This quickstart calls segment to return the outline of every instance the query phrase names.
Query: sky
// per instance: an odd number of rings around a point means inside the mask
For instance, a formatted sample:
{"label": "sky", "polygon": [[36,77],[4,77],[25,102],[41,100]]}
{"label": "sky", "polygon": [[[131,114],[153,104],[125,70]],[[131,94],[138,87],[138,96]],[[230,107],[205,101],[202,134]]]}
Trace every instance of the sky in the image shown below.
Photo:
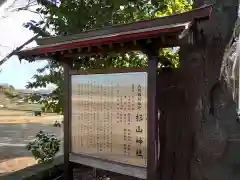
{"label": "sky", "polygon": [[[10,12],[5,10],[8,6],[12,4],[13,0],[7,0],[7,2],[0,7],[0,60],[6,56],[10,52],[15,48],[19,46],[25,42],[33,36],[33,33],[27,29],[23,27],[23,23],[30,21],[28,20],[33,20],[37,21],[41,19],[37,14],[26,11],[16,12]],[[44,66],[46,63],[46,61],[38,61],[33,63],[29,63],[24,60],[20,63],[20,62],[17,56],[13,56],[5,63],[0,67],[3,70],[0,74],[0,83],[7,83],[12,85],[16,88],[24,88],[28,81],[31,81],[32,76],[35,74],[37,69]],[[18,0],[18,4],[15,6],[20,6],[28,0]],[[36,46],[35,41],[26,47],[32,47]],[[3,16],[7,16],[4,19]],[[51,89],[51,86],[47,87]]]}

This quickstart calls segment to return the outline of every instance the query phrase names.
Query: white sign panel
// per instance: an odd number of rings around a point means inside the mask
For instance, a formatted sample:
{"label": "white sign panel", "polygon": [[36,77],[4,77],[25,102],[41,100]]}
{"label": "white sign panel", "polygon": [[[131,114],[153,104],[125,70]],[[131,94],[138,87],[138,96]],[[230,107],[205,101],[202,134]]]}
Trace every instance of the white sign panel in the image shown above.
{"label": "white sign panel", "polygon": [[98,158],[125,163],[128,164],[145,167],[147,158],[147,72],[130,72],[128,73],[102,74],[82,75],[72,75],[72,143],[71,152],[81,154],[92,156]]}

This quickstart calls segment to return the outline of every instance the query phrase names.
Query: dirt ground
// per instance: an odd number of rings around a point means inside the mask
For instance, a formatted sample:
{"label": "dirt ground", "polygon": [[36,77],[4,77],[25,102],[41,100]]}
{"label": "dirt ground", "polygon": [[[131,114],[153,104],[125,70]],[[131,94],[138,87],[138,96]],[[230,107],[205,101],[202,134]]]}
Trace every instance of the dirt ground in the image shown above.
{"label": "dirt ground", "polygon": [[36,164],[36,162],[32,156],[30,152],[27,151],[26,146],[35,136],[40,130],[52,134],[56,134],[60,139],[62,135],[62,129],[58,127],[53,127],[52,123],[56,120],[60,121],[63,117],[53,114],[44,114],[40,117],[33,116],[31,112],[21,111],[4,110],[0,110],[0,176],[7,173],[19,170],[31,165]]}

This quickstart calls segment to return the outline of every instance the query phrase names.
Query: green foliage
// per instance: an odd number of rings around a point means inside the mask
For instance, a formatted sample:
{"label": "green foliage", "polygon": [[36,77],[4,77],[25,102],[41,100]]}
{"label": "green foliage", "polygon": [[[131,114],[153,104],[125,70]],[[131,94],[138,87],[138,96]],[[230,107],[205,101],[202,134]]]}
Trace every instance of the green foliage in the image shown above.
{"label": "green foliage", "polygon": [[35,94],[32,94],[29,98],[32,102],[36,102],[34,101],[39,102],[41,98],[41,96],[39,94],[33,93]]}
{"label": "green foliage", "polygon": [[16,91],[14,87],[12,85],[8,86],[0,85],[0,89],[4,89],[4,95],[9,99],[13,99],[17,97]]}
{"label": "green foliage", "polygon": [[17,97],[17,95],[11,92],[6,91],[5,93],[4,91],[4,95],[9,99],[13,99]]}
{"label": "green foliage", "polygon": [[162,56],[167,57],[165,58],[171,59],[172,63],[172,68],[178,68],[179,66],[179,60],[178,49],[174,49],[176,50],[174,52],[173,49],[169,48],[163,48],[165,49],[160,49],[159,51],[159,55]]}
{"label": "green foliage", "polygon": [[155,17],[159,17],[168,16],[170,15],[184,12],[188,10],[191,10],[192,6],[189,2],[188,0],[162,0],[160,4],[158,10],[155,11],[154,14]]}
{"label": "green foliage", "polygon": [[61,123],[60,122],[56,120],[55,122],[54,120],[53,126],[56,127],[61,127]]}
{"label": "green foliage", "polygon": [[[70,34],[79,33],[86,30],[108,26],[115,24],[129,23],[134,21],[154,18],[169,15],[186,11],[191,9],[191,4],[186,0],[118,0],[61,0],[61,5],[58,7],[43,0],[38,0],[38,2],[41,6],[36,11],[43,15],[47,24],[47,28],[45,32],[41,31],[44,37],[51,34],[57,35],[61,35],[66,33]],[[53,92],[53,96],[50,101],[45,100],[41,102],[44,106],[45,111],[52,111],[59,113],[63,113],[63,69],[58,63],[50,60],[45,67],[38,69],[38,74],[34,75],[33,82],[27,83],[27,88],[32,88],[45,87],[48,83],[54,84],[58,87]],[[110,67],[141,67],[146,65],[146,56],[138,52],[131,52],[124,54],[111,54],[105,57],[77,57],[74,63],[73,69],[77,70],[82,69],[86,70],[89,69],[96,69]],[[178,54],[174,52],[170,47],[165,49],[159,50],[159,55],[164,55],[173,61],[173,68],[178,68]],[[31,22],[26,24],[27,28],[35,32],[39,32],[39,28],[43,22]],[[46,72],[50,72],[46,76]]]}
{"label": "green foliage", "polygon": [[43,7],[36,9],[40,14],[44,15],[45,19],[49,21],[49,28],[55,32],[55,34],[60,34],[65,32],[70,33],[78,33],[82,31],[94,28],[97,28],[114,24],[127,23],[139,20],[147,19],[180,13],[191,9],[191,4],[189,4],[188,0],[124,0],[118,1],[120,0],[84,0],[61,0],[61,6],[57,7],[51,4],[47,3],[43,0],[38,0],[39,4]]}
{"label": "green foliage", "polygon": [[39,164],[50,163],[53,161],[56,154],[59,151],[60,147],[60,140],[58,140],[54,135],[44,134],[41,130],[36,136],[36,138],[31,142],[27,145],[27,148],[32,154],[38,162]]}

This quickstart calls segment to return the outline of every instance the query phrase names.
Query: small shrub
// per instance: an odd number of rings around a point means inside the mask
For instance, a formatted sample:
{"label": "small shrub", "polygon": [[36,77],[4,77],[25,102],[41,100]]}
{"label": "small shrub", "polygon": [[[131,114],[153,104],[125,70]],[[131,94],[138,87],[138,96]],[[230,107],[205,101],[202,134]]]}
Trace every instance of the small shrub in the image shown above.
{"label": "small shrub", "polygon": [[32,154],[38,162],[40,164],[46,163],[50,163],[53,161],[56,154],[59,151],[60,147],[60,140],[57,139],[55,135],[45,134],[44,132],[40,131],[36,136],[36,138],[31,142],[27,145],[27,148]]}
{"label": "small shrub", "polygon": [[61,127],[61,123],[56,120],[53,124],[54,127]]}

